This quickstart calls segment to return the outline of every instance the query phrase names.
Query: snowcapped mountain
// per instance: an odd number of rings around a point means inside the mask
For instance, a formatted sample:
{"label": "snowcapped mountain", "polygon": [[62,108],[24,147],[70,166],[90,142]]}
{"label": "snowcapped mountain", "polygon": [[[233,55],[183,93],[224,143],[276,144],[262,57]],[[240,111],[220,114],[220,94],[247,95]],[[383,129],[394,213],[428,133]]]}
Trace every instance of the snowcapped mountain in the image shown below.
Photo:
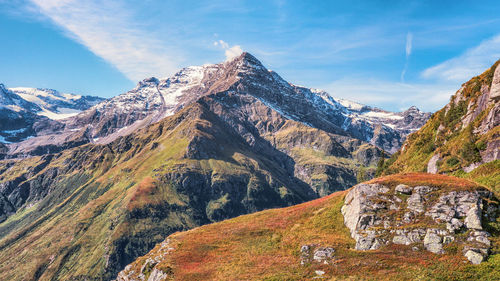
{"label": "snowcapped mountain", "polygon": [[65,93],[61,93],[52,89],[47,89],[29,88],[20,87],[16,88],[9,88],[10,91],[16,94],[24,100],[37,105],[40,109],[35,112],[39,115],[47,117],[54,120],[58,120],[74,116],[83,111],[95,105],[104,100],[103,98],[90,96],[84,96]]}
{"label": "snowcapped mountain", "polygon": [[[56,145],[65,142],[68,138],[74,141],[74,135],[85,138],[89,141],[104,144],[160,120],[177,112],[189,104],[205,96],[224,92],[250,95],[287,118],[327,132],[350,137],[371,143],[391,153],[399,148],[407,134],[417,129],[426,121],[430,114],[420,112],[416,107],[404,112],[394,113],[335,98],[323,91],[294,85],[284,80],[276,73],[265,68],[260,61],[248,53],[244,53],[235,59],[221,63],[186,67],[171,77],[160,79],[152,77],[139,82],[136,87],[128,92],[102,102],[70,118],[60,120],[63,125],[53,137],[33,140],[21,145],[15,145],[18,152],[27,147],[47,144]],[[38,114],[44,115],[55,119],[73,114],[83,107],[76,107],[77,96],[62,94],[50,90],[28,89],[18,88],[14,90],[22,97],[41,108]],[[91,105],[96,99],[90,102],[86,101],[85,106]]]}
{"label": "snowcapped mountain", "polygon": [[12,88],[8,89],[2,84],[0,84],[0,142],[6,143],[17,142],[39,135],[52,132],[61,128],[61,124],[57,120],[67,118],[75,115],[104,100],[103,98],[88,96],[84,96],[62,93],[49,89],[23,88]]}

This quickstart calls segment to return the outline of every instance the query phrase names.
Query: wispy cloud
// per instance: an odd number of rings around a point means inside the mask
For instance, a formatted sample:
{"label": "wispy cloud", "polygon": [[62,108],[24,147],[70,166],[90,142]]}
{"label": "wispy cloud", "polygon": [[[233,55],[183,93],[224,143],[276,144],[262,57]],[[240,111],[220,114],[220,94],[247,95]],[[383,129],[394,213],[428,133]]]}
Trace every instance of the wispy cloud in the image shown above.
{"label": "wispy cloud", "polygon": [[410,32],[408,32],[406,38],[406,58],[408,58],[411,54],[412,50],[412,46],[413,34]]}
{"label": "wispy cloud", "polygon": [[229,60],[236,57],[240,55],[243,51],[240,45],[235,45],[231,47],[230,47],[228,43],[222,40],[218,40],[213,42],[213,45],[219,47],[225,51],[226,60]]}
{"label": "wispy cloud", "polygon": [[410,56],[412,52],[412,46],[413,34],[410,32],[408,32],[406,38],[406,45],[405,52],[406,54],[405,65],[402,71],[401,76],[401,81],[404,82],[406,72],[408,67],[409,59]]}
{"label": "wispy cloud", "polygon": [[137,81],[150,76],[170,76],[178,67],[181,55],[178,51],[174,52],[167,47],[152,31],[145,26],[138,25],[134,19],[130,7],[123,6],[125,2],[115,1],[106,1],[90,0],[86,1],[72,0],[29,0],[32,5],[32,10],[47,17],[66,32],[66,34],[88,48],[88,49],[114,66],[127,77],[133,81]]}
{"label": "wispy cloud", "polygon": [[472,77],[481,73],[493,64],[496,60],[500,59],[500,33],[492,38],[484,41],[477,46],[470,49],[463,53],[463,54],[426,69],[421,73],[422,77],[426,78],[443,79],[441,80],[464,82]]}

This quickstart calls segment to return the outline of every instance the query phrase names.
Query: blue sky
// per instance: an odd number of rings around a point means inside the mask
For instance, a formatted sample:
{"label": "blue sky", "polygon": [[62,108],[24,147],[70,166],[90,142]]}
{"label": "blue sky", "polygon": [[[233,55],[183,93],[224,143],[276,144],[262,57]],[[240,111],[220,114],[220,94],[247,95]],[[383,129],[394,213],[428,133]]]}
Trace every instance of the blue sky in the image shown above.
{"label": "blue sky", "polygon": [[193,1],[189,0],[175,1],[145,0],[140,1],[56,0],[0,0],[0,82],[10,87],[24,86],[53,88],[61,91],[110,97],[128,90],[138,81],[150,76],[168,77],[184,66],[221,62],[242,50],[250,52],[288,81],[297,84],[326,90],[334,96],[353,100],[391,110],[399,110],[414,105],[431,112],[442,107],[463,82],[485,70],[500,57],[500,1],[406,1],[375,0],[369,1]]}

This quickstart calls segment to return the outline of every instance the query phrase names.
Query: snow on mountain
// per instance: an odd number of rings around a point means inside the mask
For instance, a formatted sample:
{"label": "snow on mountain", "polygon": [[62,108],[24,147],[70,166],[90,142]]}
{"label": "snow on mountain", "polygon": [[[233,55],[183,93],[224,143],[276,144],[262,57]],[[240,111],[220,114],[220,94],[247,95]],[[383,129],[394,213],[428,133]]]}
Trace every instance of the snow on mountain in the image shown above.
{"label": "snow on mountain", "polygon": [[77,95],[66,93],[61,93],[55,90],[48,89],[18,87],[16,88],[9,88],[9,90],[16,94],[26,101],[36,104],[41,109],[36,112],[36,114],[47,117],[54,120],[58,120],[74,116],[90,107],[95,105],[105,99],[104,98]]}
{"label": "snow on mountain", "polygon": [[103,100],[103,98],[88,96],[82,96],[64,93],[49,89],[21,88],[14,88],[8,89],[2,84],[0,84],[0,142],[7,143],[23,141],[41,134],[51,133],[55,130],[59,130],[63,125],[57,121],[62,119],[74,116],[82,111],[87,109]]}
{"label": "snow on mountain", "polygon": [[[126,135],[175,113],[186,106],[204,96],[218,93],[229,92],[252,96],[285,117],[331,133],[356,138],[373,144],[390,152],[396,152],[407,134],[420,127],[430,115],[416,109],[398,113],[393,113],[346,100],[334,98],[324,91],[294,85],[286,81],[275,72],[268,70],[254,57],[246,52],[235,59],[221,63],[187,67],[181,70],[171,77],[160,79],[152,77],[139,82],[135,88],[125,93],[99,103],[97,99],[61,93],[53,90],[25,88],[12,88],[14,92],[39,108],[37,114],[61,121],[62,126],[56,135],[65,135],[78,134],[79,138],[84,137],[92,142],[107,143],[121,136]],[[56,144],[65,141],[56,136],[50,141]]]}

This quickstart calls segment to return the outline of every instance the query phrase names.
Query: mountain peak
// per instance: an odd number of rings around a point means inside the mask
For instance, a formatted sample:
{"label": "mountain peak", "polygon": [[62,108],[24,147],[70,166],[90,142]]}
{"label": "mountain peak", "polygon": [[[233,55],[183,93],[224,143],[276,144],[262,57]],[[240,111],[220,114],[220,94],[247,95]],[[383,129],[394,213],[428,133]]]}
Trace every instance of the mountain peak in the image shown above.
{"label": "mountain peak", "polygon": [[405,112],[412,112],[412,111],[416,112],[420,112],[420,109],[419,108],[415,106],[412,106],[408,108]]}
{"label": "mountain peak", "polygon": [[251,54],[247,52],[243,52],[242,54],[232,60],[231,60],[226,64],[231,65],[236,65],[236,67],[245,69],[249,68],[256,69],[261,69],[265,70],[266,69],[263,65],[256,57]]}

